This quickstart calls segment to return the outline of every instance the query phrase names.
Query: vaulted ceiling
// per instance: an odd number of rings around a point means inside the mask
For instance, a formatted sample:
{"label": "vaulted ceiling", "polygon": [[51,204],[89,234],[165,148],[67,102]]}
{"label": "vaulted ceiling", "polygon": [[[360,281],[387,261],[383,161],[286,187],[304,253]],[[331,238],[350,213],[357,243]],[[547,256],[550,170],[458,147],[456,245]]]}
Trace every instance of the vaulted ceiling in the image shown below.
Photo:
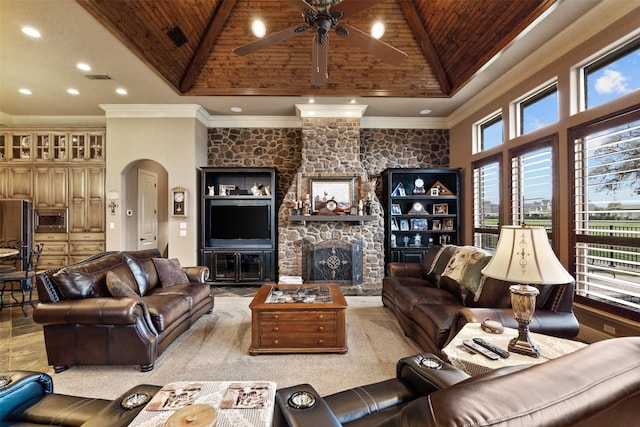
{"label": "vaulted ceiling", "polygon": [[[77,0],[85,9],[178,92],[190,96],[266,95],[275,96],[303,96],[311,94],[319,96],[424,97],[448,97],[456,93],[484,66],[553,4],[554,0],[345,0],[331,7],[331,11],[350,8],[365,9],[340,21],[367,33],[374,21],[382,21],[387,28],[382,41],[406,53],[408,58],[401,64],[394,64],[353,45],[331,30],[329,34],[327,80],[319,85],[311,85],[313,29],[245,56],[236,55],[232,49],[256,40],[251,31],[251,21],[259,17],[265,22],[268,36],[272,33],[305,24],[300,9],[303,0]],[[185,37],[180,44],[180,32]],[[366,9],[366,3],[375,5]]]}

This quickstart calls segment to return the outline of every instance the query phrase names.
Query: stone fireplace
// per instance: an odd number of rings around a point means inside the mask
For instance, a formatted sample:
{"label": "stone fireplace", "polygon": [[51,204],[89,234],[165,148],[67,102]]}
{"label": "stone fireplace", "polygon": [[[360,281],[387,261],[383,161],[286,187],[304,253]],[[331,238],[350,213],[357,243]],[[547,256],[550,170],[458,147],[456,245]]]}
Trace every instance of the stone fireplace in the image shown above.
{"label": "stone fireplace", "polygon": [[[308,276],[317,281],[331,277],[332,270],[309,270],[309,263],[315,258],[321,258],[337,248],[343,251],[338,259],[327,256],[325,262],[343,262],[346,253],[355,258],[349,267],[350,277],[336,282],[341,284],[344,293],[350,295],[370,295],[379,293],[384,275],[384,237],[383,212],[377,198],[373,196],[371,207],[372,221],[333,221],[327,222],[303,221],[290,221],[289,216],[296,201],[302,200],[306,194],[310,194],[310,180],[324,177],[331,178],[355,178],[353,205],[357,206],[358,202],[366,197],[369,183],[369,178],[360,158],[360,117],[363,110],[349,118],[313,117],[305,110],[305,106],[298,106],[302,122],[302,149],[301,164],[278,212],[278,252],[279,274],[286,276]],[[309,248],[318,248],[311,257]]]}

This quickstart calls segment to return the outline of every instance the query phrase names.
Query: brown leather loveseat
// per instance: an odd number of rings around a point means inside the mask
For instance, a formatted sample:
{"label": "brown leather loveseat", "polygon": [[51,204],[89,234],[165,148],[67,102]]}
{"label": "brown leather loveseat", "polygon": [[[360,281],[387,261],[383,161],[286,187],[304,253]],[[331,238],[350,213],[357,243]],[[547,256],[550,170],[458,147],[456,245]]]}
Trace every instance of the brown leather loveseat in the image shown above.
{"label": "brown leather loveseat", "polygon": [[[640,402],[640,337],[628,337],[601,341],[564,356],[544,363],[501,368],[475,377],[470,377],[452,366],[427,353],[403,359],[398,362],[396,378],[347,390],[323,397],[310,385],[304,384],[278,390],[274,427],[445,427],[474,426],[570,427],[637,426]],[[289,403],[291,395],[306,390],[316,401],[311,408],[297,408]],[[434,369],[422,365],[422,360],[439,363]]]}
{"label": "brown leather loveseat", "polygon": [[58,373],[74,365],[118,365],[137,364],[143,372],[153,369],[155,361],[164,350],[199,318],[213,309],[213,297],[207,280],[209,271],[205,266],[181,267],[177,261],[162,258],[157,248],[149,250],[101,253],[78,263],[58,269],[47,270],[37,276],[37,288],[40,302],[34,310],[33,320],[43,326],[48,361]]}
{"label": "brown leather loveseat", "polygon": [[112,401],[101,399],[66,395],[54,393],[52,377],[44,373],[27,371],[0,372],[0,427],[17,426],[22,427],[35,426],[92,427],[123,427],[129,425],[140,411],[144,408],[144,404],[126,409],[121,404],[123,400],[134,395],[146,395],[149,400],[162,387],[144,384],[135,386]]}
{"label": "brown leather loveseat", "polygon": [[[429,247],[421,263],[406,263],[392,262],[387,265],[387,276],[383,279],[382,303],[393,311],[406,336],[416,341],[423,350],[442,356],[441,350],[462,328],[466,323],[479,322],[487,318],[501,322],[506,327],[515,328],[519,327],[511,309],[509,283],[482,276],[481,271],[491,259],[491,253],[476,247],[450,245]],[[536,310],[529,326],[531,331],[564,338],[573,338],[579,333],[579,324],[573,312],[574,282],[556,286],[536,285],[540,292],[536,301]]]}

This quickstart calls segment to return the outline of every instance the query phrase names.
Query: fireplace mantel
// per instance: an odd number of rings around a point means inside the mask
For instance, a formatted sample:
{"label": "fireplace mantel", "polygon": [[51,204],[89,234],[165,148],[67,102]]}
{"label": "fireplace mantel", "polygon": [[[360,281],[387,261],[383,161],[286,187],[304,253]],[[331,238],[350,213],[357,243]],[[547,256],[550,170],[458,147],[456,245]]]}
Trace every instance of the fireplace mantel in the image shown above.
{"label": "fireplace mantel", "polygon": [[357,222],[362,223],[366,221],[372,221],[378,218],[374,215],[289,215],[288,220],[292,222],[302,222],[304,226],[308,222]]}

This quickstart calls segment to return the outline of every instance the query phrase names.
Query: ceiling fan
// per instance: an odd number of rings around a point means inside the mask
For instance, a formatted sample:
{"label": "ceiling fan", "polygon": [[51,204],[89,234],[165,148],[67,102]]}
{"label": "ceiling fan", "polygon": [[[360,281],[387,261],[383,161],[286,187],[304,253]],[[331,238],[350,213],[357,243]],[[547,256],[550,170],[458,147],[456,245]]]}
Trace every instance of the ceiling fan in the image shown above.
{"label": "ceiling fan", "polygon": [[233,50],[237,55],[242,56],[253,53],[259,50],[303,33],[309,29],[316,30],[312,45],[312,62],[311,83],[315,85],[321,84],[327,80],[328,50],[329,32],[332,28],[336,34],[351,44],[369,52],[392,64],[401,64],[407,58],[407,54],[398,49],[371,36],[347,24],[340,23],[340,19],[345,19],[380,3],[385,0],[283,0],[301,13],[304,19],[304,24],[292,27],[255,41],[238,47]]}

